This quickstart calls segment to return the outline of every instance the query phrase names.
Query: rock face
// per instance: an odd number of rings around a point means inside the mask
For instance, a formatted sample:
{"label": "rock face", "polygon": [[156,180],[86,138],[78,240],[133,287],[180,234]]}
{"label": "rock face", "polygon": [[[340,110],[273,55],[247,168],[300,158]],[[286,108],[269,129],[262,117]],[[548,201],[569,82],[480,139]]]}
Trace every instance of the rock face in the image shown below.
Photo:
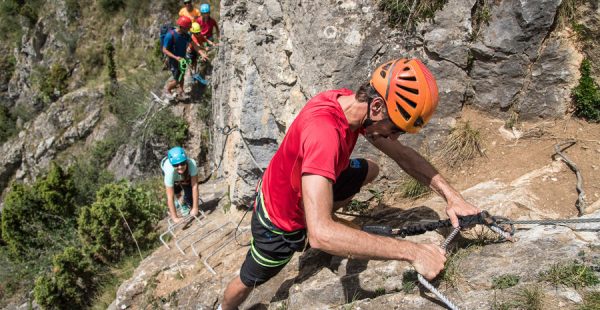
{"label": "rock face", "polygon": [[[582,301],[581,291],[563,286],[558,287],[541,279],[540,274],[549,270],[555,265],[582,264],[589,267],[597,267],[600,257],[597,223],[582,223],[565,226],[551,226],[517,225],[516,242],[495,242],[497,236],[481,225],[461,234],[450,243],[449,249],[454,253],[446,264],[447,275],[434,283],[440,291],[461,309],[490,309],[516,301],[523,290],[538,287],[545,302],[552,300],[553,304],[545,304],[544,309],[575,309]],[[333,256],[313,249],[295,255],[290,262],[276,277],[255,289],[241,308],[286,309],[440,309],[440,303],[425,290],[421,295],[415,283],[416,277],[409,263],[398,261],[366,261]],[[196,221],[184,230],[176,230],[178,244],[185,253],[178,252],[175,240],[169,241],[170,250],[163,246],[143,261],[134,273],[133,277],[121,285],[111,309],[142,309],[151,304],[158,308],[214,309],[219,302],[227,283],[235,277],[248,250],[248,246],[240,246],[230,239],[235,232],[235,225],[243,214],[239,212],[224,214],[218,209],[199,225]],[[485,208],[493,215],[523,220],[527,219],[556,218],[556,214],[549,213],[535,195],[536,184],[548,177],[569,170],[562,162],[556,161],[507,183],[493,180],[475,185],[462,193],[467,200]],[[444,217],[445,202],[437,197],[424,202],[422,206],[406,210],[390,207],[384,203],[372,214],[394,228],[415,223],[416,219],[436,220]],[[412,241],[441,244],[449,230],[439,230],[405,238]],[[500,289],[493,286],[493,280],[504,276],[518,277],[519,281],[514,287]],[[248,241],[249,215],[240,226],[238,241],[242,245]],[[600,218],[600,200],[587,209],[591,212],[583,218]],[[201,197],[206,197],[221,185],[202,187]],[[211,274],[204,263],[205,259],[215,272]],[[194,254],[192,246],[199,252],[199,257]],[[189,232],[193,232],[190,237],[183,237]],[[223,244],[223,249],[213,254]],[[220,197],[221,193],[211,197]]]}
{"label": "rock face", "polygon": [[39,173],[46,170],[51,162],[59,152],[64,151],[78,141],[83,140],[93,131],[100,118],[103,95],[99,90],[81,90],[67,94],[30,122],[25,125],[25,129],[17,136],[2,145],[3,152],[0,156],[0,188],[4,188],[13,175],[17,180],[26,181],[33,181]]}
{"label": "rock face", "polygon": [[[516,112],[521,119],[563,117],[570,100],[570,91],[577,83],[582,56],[565,30],[557,26],[557,14],[561,0],[515,0],[503,1],[449,0],[432,20],[419,23],[416,32],[410,34],[388,26],[375,1],[361,0],[346,0],[327,3],[320,1],[284,1],[264,0],[256,2],[223,0],[221,4],[221,16],[223,44],[219,51],[214,84],[214,116],[216,120],[214,161],[219,162],[224,153],[220,174],[228,178],[232,188],[231,195],[235,202],[247,200],[260,173],[265,168],[294,117],[308,99],[323,90],[345,87],[355,90],[368,79],[370,72],[383,61],[398,57],[420,57],[437,78],[440,92],[440,105],[430,124],[421,134],[404,141],[416,148],[425,142],[432,146],[444,136],[463,105],[471,104],[503,119]],[[227,138],[218,130],[226,126],[240,129]],[[585,17],[597,21],[597,16]]]}

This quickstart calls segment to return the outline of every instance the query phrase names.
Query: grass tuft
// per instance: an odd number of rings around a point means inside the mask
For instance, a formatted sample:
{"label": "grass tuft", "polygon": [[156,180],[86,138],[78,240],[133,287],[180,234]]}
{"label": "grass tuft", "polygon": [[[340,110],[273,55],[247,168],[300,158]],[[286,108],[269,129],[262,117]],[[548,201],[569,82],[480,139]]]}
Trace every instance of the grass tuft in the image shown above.
{"label": "grass tuft", "polygon": [[497,277],[492,278],[492,288],[497,289],[504,289],[512,287],[518,284],[520,280],[520,277],[516,275],[512,274],[507,274]]}
{"label": "grass tuft", "polygon": [[409,29],[413,29],[418,21],[434,18],[435,12],[439,10],[446,4],[447,0],[422,0],[418,1],[410,0],[380,0],[378,4],[380,10],[388,13],[387,22],[392,27],[397,26]]}
{"label": "grass tuft", "polygon": [[459,166],[468,161],[480,156],[484,156],[481,145],[482,145],[482,139],[481,134],[478,129],[472,127],[469,122],[464,122],[466,123],[459,124],[453,129],[445,142],[439,155],[440,159],[445,162],[451,167]]}
{"label": "grass tuft", "polygon": [[406,198],[416,199],[425,195],[431,192],[430,188],[422,184],[412,177],[402,183],[401,188],[402,196]]}
{"label": "grass tuft", "polygon": [[600,281],[592,269],[582,264],[575,262],[571,263],[563,264],[555,264],[547,271],[542,272],[538,275],[540,280],[549,282],[555,285],[563,285],[576,288],[583,287],[592,286],[600,283]]}
{"label": "grass tuft", "polygon": [[591,292],[584,295],[584,299],[583,304],[577,309],[580,310],[589,310],[600,309],[600,292]]}

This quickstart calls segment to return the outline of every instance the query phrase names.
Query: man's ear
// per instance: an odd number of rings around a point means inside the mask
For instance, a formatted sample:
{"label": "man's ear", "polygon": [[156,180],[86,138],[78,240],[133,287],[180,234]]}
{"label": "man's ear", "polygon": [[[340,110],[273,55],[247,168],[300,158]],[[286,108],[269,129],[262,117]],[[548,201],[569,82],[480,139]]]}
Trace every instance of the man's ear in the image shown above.
{"label": "man's ear", "polygon": [[384,104],[385,106],[385,103],[383,99],[379,97],[374,99],[373,100],[371,103],[371,115],[373,116],[377,116],[385,111]]}

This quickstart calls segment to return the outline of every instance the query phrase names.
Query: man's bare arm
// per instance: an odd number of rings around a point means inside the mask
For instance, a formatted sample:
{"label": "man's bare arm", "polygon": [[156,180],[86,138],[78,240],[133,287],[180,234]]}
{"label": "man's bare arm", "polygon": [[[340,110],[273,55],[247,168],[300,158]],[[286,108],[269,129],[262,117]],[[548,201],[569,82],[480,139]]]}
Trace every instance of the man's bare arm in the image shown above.
{"label": "man's bare arm", "polygon": [[393,238],[374,235],[354,229],[334,221],[332,217],[333,205],[333,195],[331,181],[319,175],[303,175],[302,180],[302,193],[309,239],[311,246],[334,255],[365,259],[382,259],[405,260],[414,265],[418,272],[430,279],[436,276],[444,267],[445,253],[439,246],[431,244],[416,244],[410,241],[398,240]]}
{"label": "man's bare arm", "polygon": [[454,227],[458,227],[458,216],[473,215],[482,211],[465,201],[461,194],[448,183],[430,163],[412,148],[404,145],[395,139],[381,138],[368,141],[391,158],[407,173],[416,179],[421,183],[428,186],[446,200],[448,204],[446,212],[451,220]]}

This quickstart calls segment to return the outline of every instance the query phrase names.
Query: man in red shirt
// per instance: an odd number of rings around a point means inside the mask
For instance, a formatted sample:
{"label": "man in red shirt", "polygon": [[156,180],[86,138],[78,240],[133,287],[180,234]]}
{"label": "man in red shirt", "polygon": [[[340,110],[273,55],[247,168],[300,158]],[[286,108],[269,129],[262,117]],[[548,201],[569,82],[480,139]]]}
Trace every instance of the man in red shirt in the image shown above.
{"label": "man in red shirt", "polygon": [[200,5],[201,16],[196,20],[200,25],[202,29],[202,35],[206,37],[209,41],[215,42],[213,39],[213,30],[216,30],[216,38],[219,39],[219,30],[217,22],[210,16],[210,5],[205,3]]}
{"label": "man in red shirt", "polygon": [[437,107],[438,92],[435,80],[427,68],[417,59],[397,59],[382,65],[375,70],[370,80],[355,93],[347,89],[332,90],[318,94],[307,103],[290,126],[279,148],[273,157],[258,186],[251,226],[253,238],[250,249],[237,277],[228,284],[221,305],[222,309],[236,309],[246,298],[253,288],[267,281],[278,273],[291,258],[294,252],[303,250],[306,238],[312,247],[334,255],[365,259],[402,260],[410,262],[418,272],[428,279],[434,278],[444,267],[445,251],[438,245],[414,242],[370,234],[350,227],[335,220],[333,212],[348,203],[361,187],[375,179],[380,169],[375,163],[364,159],[349,159],[360,133],[364,135],[370,143],[390,157],[406,172],[441,195],[447,202],[446,212],[454,227],[458,226],[458,216],[477,214],[480,210],[465,201],[458,191],[451,187],[432,165],[414,150],[396,140],[404,132],[416,133],[428,122]]}

